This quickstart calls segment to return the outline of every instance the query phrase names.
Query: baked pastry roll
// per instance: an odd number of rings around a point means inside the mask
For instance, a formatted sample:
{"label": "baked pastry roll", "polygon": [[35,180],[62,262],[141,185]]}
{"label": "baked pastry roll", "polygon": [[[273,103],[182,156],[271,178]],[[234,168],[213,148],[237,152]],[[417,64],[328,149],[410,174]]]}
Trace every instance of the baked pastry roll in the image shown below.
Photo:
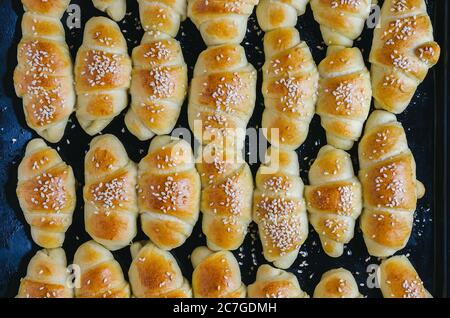
{"label": "baked pastry roll", "polygon": [[297,277],[293,274],[283,270],[275,268],[267,264],[263,264],[258,269],[256,276],[256,281],[252,284],[248,286],[248,298],[310,298],[300,287]]}
{"label": "baked pastry roll", "polygon": [[21,162],[18,168],[18,182],[16,190],[17,196],[26,220],[31,227],[31,235],[35,243],[44,248],[54,248],[62,246],[65,238],[65,233],[72,222],[72,217],[76,203],[75,181],[72,168],[66,164],[55,150],[47,146],[42,139],[33,139],[27,145],[24,157]]}
{"label": "baked pastry roll", "polygon": [[327,271],[323,274],[320,281],[316,287],[314,291],[314,298],[361,298],[362,296],[359,291],[358,286],[356,282],[354,277],[351,272],[343,268],[338,268]]}
{"label": "baked pastry roll", "polygon": [[346,48],[333,46],[328,48],[327,56],[318,66],[320,76],[318,98],[316,109],[316,113],[321,117],[321,123],[326,131],[327,140],[328,144],[341,149],[347,150],[351,149],[355,141],[359,139],[362,133],[364,123],[367,118],[369,113],[372,94],[369,72],[366,67],[361,53],[358,48]]}
{"label": "baked pastry roll", "polygon": [[243,41],[247,28],[247,21],[253,10],[254,6],[258,4],[258,0],[187,0],[188,6],[187,15],[199,30],[207,46],[220,45],[220,44],[233,43],[239,44]]}
{"label": "baked pastry roll", "polygon": [[200,174],[202,187],[201,204],[201,210],[203,214],[202,225],[202,229],[207,239],[207,246],[212,250],[234,250],[241,246],[247,233],[247,228],[251,221],[252,198],[253,188],[253,177],[249,167],[242,155],[242,151],[238,150],[233,146],[223,148],[213,143],[203,147],[199,154],[200,158],[197,159],[197,168]]}
{"label": "baked pastry roll", "polygon": [[270,147],[267,152],[265,159],[256,176],[256,187],[253,200],[253,220],[257,223],[260,237],[263,248],[263,254],[267,261],[273,262],[276,267],[285,269],[290,267],[298,256],[299,249],[308,236],[308,223],[305,202],[303,196],[304,185],[299,174],[299,166],[297,154],[293,151],[281,150],[275,147]]}
{"label": "baked pastry roll", "polygon": [[424,285],[417,272],[406,256],[402,255],[398,255],[382,261],[379,269],[380,287],[384,298],[432,298],[432,295],[425,289]]}
{"label": "baked pastry roll", "polygon": [[90,148],[85,157],[85,185],[83,190],[85,226],[86,230],[93,239],[107,248],[113,251],[127,246],[137,234],[137,220],[138,212],[136,192],[137,172],[136,164],[130,160],[124,147],[118,138],[109,134],[94,137],[90,144]]}
{"label": "baked pastry roll", "polygon": [[128,55],[127,44],[117,23],[105,17],[93,17],[85,25],[83,43],[78,51],[75,66],[75,73],[77,97],[77,105],[76,116],[82,128],[90,135],[94,135],[100,132],[128,105],[128,89],[130,85],[131,69],[131,61]]}
{"label": "baked pastry roll", "polygon": [[369,16],[371,8],[371,0],[311,0],[311,6],[314,18],[320,25],[322,36],[326,45],[336,45],[348,47],[352,47],[354,40],[359,37],[363,30],[366,21]]}
{"label": "baked pastry roll", "polygon": [[124,17],[126,13],[126,0],[93,0],[93,5],[99,10],[107,13],[113,20],[118,21],[122,20]]}
{"label": "baked pastry roll", "polygon": [[130,289],[129,284],[125,281],[123,273],[119,263],[114,258],[111,252],[99,244],[94,241],[88,241],[80,246],[77,250],[74,257],[74,264],[80,266],[80,288],[75,288],[75,296],[78,298],[130,298]]}
{"label": "baked pastry roll", "polygon": [[192,285],[193,293],[195,298],[245,298],[246,294],[246,287],[241,281],[241,272],[237,260],[231,252],[225,251],[214,252],[206,247],[198,247],[191,253],[191,259],[194,270],[192,276]]}
{"label": "baked pastry roll", "polygon": [[192,150],[189,143],[180,139],[168,136],[159,136],[152,139],[147,156],[143,158],[139,164],[138,179],[138,205],[141,216],[142,229],[152,242],[161,249],[168,250],[181,246],[191,234],[194,226],[198,219],[201,189],[200,178],[195,166]]}
{"label": "baked pastry roll", "polygon": [[440,54],[440,47],[433,39],[433,31],[432,24],[428,15],[425,0],[386,0],[383,5],[380,18],[381,24],[379,28],[375,28],[369,60],[371,64],[372,90],[375,101],[375,107],[395,113],[402,113],[409,104],[418,86],[425,78],[429,69],[438,62]]}
{"label": "baked pastry roll", "polygon": [[131,245],[131,252],[133,260],[128,273],[133,295],[138,298],[188,298],[192,297],[192,292],[189,283],[184,277],[175,259],[170,252],[159,249],[151,243],[138,242]]}
{"label": "baked pastry roll", "polygon": [[262,91],[264,98],[265,108],[262,119],[262,126],[265,136],[272,145],[292,150],[298,148],[306,139],[310,123],[315,111],[319,75],[310,51],[306,43],[300,40],[299,32],[293,27],[275,29],[265,34],[264,39],[264,49],[266,61],[263,66],[263,78]]}
{"label": "baked pastry roll", "polygon": [[177,122],[187,91],[187,68],[179,42],[165,34],[161,33],[157,35],[147,32],[142,39],[141,45],[133,49],[132,57],[133,61],[133,67],[130,93],[132,98],[131,106],[125,117],[125,123],[130,132],[141,140],[151,139],[155,135],[169,134]]}
{"label": "baked pastry roll", "polygon": [[356,219],[361,215],[362,205],[362,194],[361,185],[359,181],[355,176],[350,155],[344,151],[328,145],[321,148],[316,159],[309,170],[309,177],[310,185],[305,187],[305,197],[309,214],[309,220],[318,234],[324,250],[326,254],[332,257],[338,257],[343,254],[344,244],[346,244],[353,238]]}
{"label": "baked pastry roll", "polygon": [[186,0],[174,0],[170,1],[164,0],[138,0],[141,24],[144,30],[151,35],[158,36],[162,33],[174,38],[177,34],[180,26],[180,22],[186,19]]}
{"label": "baked pastry roll", "polygon": [[55,249],[44,249],[37,252],[30,261],[27,268],[27,274],[25,278],[21,279],[17,298],[73,298],[73,290],[69,284],[70,280],[69,273],[67,270],[67,262],[65,253],[62,248],[57,248]]}
{"label": "baked pastry roll", "polygon": [[394,115],[385,111],[376,110],[370,115],[366,125],[364,134],[359,145],[359,159],[360,165],[359,178],[361,182],[363,191],[364,207],[360,223],[366,245],[371,256],[386,257],[391,255],[405,247],[412,231],[414,215],[418,199],[424,195],[425,191],[424,185],[416,179],[416,167],[414,158],[408,146],[405,131]]}
{"label": "baked pastry roll", "polygon": [[259,25],[264,32],[265,32],[279,28],[290,27],[296,27],[298,16],[303,15],[305,12],[309,0],[260,0],[256,10],[256,14]]}
{"label": "baked pastry roll", "polygon": [[189,125],[195,136],[203,145],[213,141],[228,140],[241,144],[245,138],[245,130],[255,106],[256,94],[256,70],[247,60],[243,46],[234,44],[229,44],[208,48],[200,54],[196,63],[190,89],[188,112]]}
{"label": "baked pastry roll", "polygon": [[50,0],[46,1],[32,0],[21,0],[25,10],[22,20],[22,38],[18,46],[17,58],[18,62],[14,72],[14,85],[17,96],[23,98],[23,107],[26,121],[29,127],[37,132],[40,136],[53,143],[58,142],[62,137],[69,117],[73,111],[75,102],[75,96],[72,60],[65,39],[65,33],[64,28],[60,20],[70,2],[69,0]]}

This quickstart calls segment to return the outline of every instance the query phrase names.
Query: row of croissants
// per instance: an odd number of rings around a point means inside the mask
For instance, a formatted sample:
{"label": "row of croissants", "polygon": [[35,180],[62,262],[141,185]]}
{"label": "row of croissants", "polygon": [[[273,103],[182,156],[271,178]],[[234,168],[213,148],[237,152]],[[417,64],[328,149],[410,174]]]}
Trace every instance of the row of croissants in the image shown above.
{"label": "row of croissants", "polygon": [[[370,59],[371,73],[367,70],[360,49],[351,47],[363,28],[372,4],[367,0],[311,0],[311,7],[328,48],[326,57],[317,67],[308,47],[295,27],[308,2],[304,0],[178,0],[170,2],[157,0],[138,0],[141,22],[146,33],[129,58],[126,42],[117,24],[108,18],[95,17],[86,22],[83,41],[73,66],[60,20],[70,0],[22,0],[25,10],[22,22],[23,37],[18,47],[18,65],[14,74],[16,93],[22,98],[27,124],[49,142],[57,142],[62,138],[68,119],[76,105],[76,115],[82,128],[91,136],[99,133],[128,105],[128,90],[131,96],[131,105],[125,116],[126,127],[140,140],[152,139],[147,156],[137,165],[130,160],[121,142],[113,135],[101,135],[92,140],[85,161],[84,209],[85,229],[95,241],[81,247],[74,260],[87,274],[99,264],[116,264],[108,250],[117,250],[130,244],[137,232],[137,215],[141,216],[142,229],[152,243],[132,246],[133,263],[128,274],[134,296],[161,296],[190,295],[191,289],[168,251],[182,245],[190,235],[201,210],[203,232],[207,239],[207,247],[193,251],[194,272],[192,286],[194,296],[246,296],[231,251],[241,246],[252,219],[257,225],[265,259],[281,269],[288,269],[293,263],[308,234],[308,220],[319,235],[324,252],[333,258],[342,255],[345,244],[353,238],[356,221],[361,214],[360,225],[370,256],[388,257],[404,248],[411,234],[417,201],[425,192],[424,186],[417,180],[415,162],[408,145],[404,129],[393,113],[400,113],[407,107],[417,88],[439,57],[439,45],[433,41],[432,26],[423,0],[386,0],[381,11],[380,26],[375,29]],[[34,242],[49,250],[38,254],[38,258],[64,265],[62,249],[65,233],[71,223],[76,201],[73,171],[42,139],[34,139],[28,144],[24,158],[19,167],[17,194]],[[262,91],[265,105],[261,126],[271,145],[257,173],[254,186],[252,173],[242,154],[245,129],[255,107],[257,77],[255,68],[248,62],[241,43],[247,30],[247,21],[255,6],[258,22],[265,35]],[[189,126],[202,146],[195,160],[190,143],[167,136],[175,126],[188,89],[187,68],[179,42],[175,38],[181,22],[188,15],[199,30],[208,48],[199,55],[190,85],[188,104]],[[385,296],[416,297],[429,296],[408,259],[393,257],[381,264],[395,273],[387,275],[382,291]],[[321,149],[309,172],[309,185],[305,186],[300,178],[298,158],[295,150],[306,140],[311,119],[316,112],[320,117],[329,144]],[[347,272],[340,271],[324,274],[324,279],[344,275],[335,282],[319,284],[318,290],[352,291],[352,295],[359,295]],[[288,272],[262,265],[258,279],[270,282],[280,277],[298,287],[297,295],[304,295]],[[125,1],[93,1],[116,20],[123,16]],[[257,284],[249,286],[248,293],[275,295],[281,290],[276,282],[268,291]],[[358,141],[360,172],[356,177],[348,150]],[[28,273],[31,282],[52,279],[35,272],[33,260]],[[112,285],[129,290],[121,275],[115,270]],[[48,288],[31,284],[28,294]],[[377,110],[368,115],[373,95]],[[92,289],[114,292],[95,283]],[[94,292],[86,286],[86,295]],[[56,275],[50,284],[59,282]],[[202,278],[203,267],[208,278]],[[93,274],[93,282],[101,276]]]}

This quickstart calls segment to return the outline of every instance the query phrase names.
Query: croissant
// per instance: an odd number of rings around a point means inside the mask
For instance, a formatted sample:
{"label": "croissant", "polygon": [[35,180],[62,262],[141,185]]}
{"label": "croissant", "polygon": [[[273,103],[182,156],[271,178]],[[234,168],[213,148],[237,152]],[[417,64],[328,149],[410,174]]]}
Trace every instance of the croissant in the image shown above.
{"label": "croissant", "polygon": [[124,277],[122,270],[119,264],[114,258],[111,252],[99,244],[93,241],[88,241],[80,246],[77,250],[74,257],[74,264],[78,265],[80,269],[80,287],[75,289],[75,294],[77,298],[130,298],[130,288]]}
{"label": "croissant", "polygon": [[33,139],[27,145],[24,157],[21,162],[18,168],[18,183],[16,191],[20,206],[27,222],[31,227],[31,235],[35,243],[44,248],[54,248],[62,246],[65,238],[65,233],[72,222],[72,217],[76,203],[75,181],[72,168],[66,164],[55,150],[47,146],[42,139]]}
{"label": "croissant", "polygon": [[199,174],[195,168],[193,153],[189,143],[180,139],[168,136],[158,136],[153,139],[149,148],[148,155],[139,162],[138,191],[138,205],[141,216],[142,229],[152,242],[161,249],[168,250],[181,246],[191,234],[194,226],[198,220],[200,200],[201,187]]}
{"label": "croissant", "polygon": [[417,200],[425,194],[425,187],[416,178],[416,167],[414,158],[408,146],[405,131],[394,115],[385,111],[377,110],[370,115],[365,128],[365,132],[359,144],[359,157],[360,167],[359,178],[363,188],[364,207],[360,223],[366,245],[371,256],[386,257],[391,255],[405,246],[410,236],[412,229]]}
{"label": "croissant", "polygon": [[94,137],[90,144],[90,149],[85,156],[85,165],[84,208],[86,230],[93,239],[113,251],[124,247],[130,243],[137,233],[137,217],[138,213],[136,191],[137,168],[135,163],[130,160],[124,147],[117,137],[109,134]]}
{"label": "croissant", "polygon": [[371,8],[371,0],[311,0],[311,6],[314,18],[320,25],[320,29],[325,43],[327,45],[336,45],[348,47],[352,47],[354,40],[359,37],[363,30],[365,22],[369,16]]}
{"label": "croissant", "polygon": [[395,113],[402,113],[409,104],[418,86],[425,78],[429,69],[438,62],[440,54],[440,47],[433,39],[433,33],[432,24],[428,15],[425,0],[386,0],[383,5],[380,19],[381,23],[380,27],[375,29],[369,60],[371,65],[372,89],[376,107]]}
{"label": "croissant", "polygon": [[380,287],[384,298],[432,298],[432,296],[425,288],[421,279],[411,263],[406,256],[402,255],[394,256],[388,259],[382,261],[379,269]]}
{"label": "croissant", "polygon": [[358,48],[347,48],[332,46],[328,48],[327,56],[318,66],[320,76],[318,98],[316,112],[321,118],[321,123],[326,131],[327,139],[328,144],[341,149],[347,150],[351,149],[355,141],[359,139],[362,133],[363,125],[369,114],[372,93],[370,79],[370,75],[366,67],[361,53]]}
{"label": "croissant", "polygon": [[278,269],[266,264],[262,264],[258,269],[256,276],[256,281],[252,284],[248,286],[248,298],[310,298],[300,287],[297,277],[293,274],[283,270]]}
{"label": "croissant", "polygon": [[241,246],[247,233],[247,228],[251,221],[252,198],[253,188],[253,177],[249,167],[245,161],[240,150],[237,150],[234,146],[223,148],[214,143],[211,143],[204,147],[199,153],[200,158],[197,159],[197,168],[200,174],[202,187],[201,204],[201,210],[203,214],[202,229],[207,239],[207,246],[212,250],[234,250]]}
{"label": "croissant", "polygon": [[188,0],[187,15],[199,30],[203,39],[207,46],[211,46],[229,43],[239,43],[243,41],[247,28],[247,21],[253,10],[254,6],[258,4],[259,0]]}
{"label": "croissant", "polygon": [[256,70],[247,60],[243,46],[233,44],[228,44],[208,48],[200,54],[196,63],[190,89],[188,108],[188,118],[190,127],[196,138],[203,144],[224,139],[235,141],[241,145],[245,137],[245,129],[255,107],[256,93]]}
{"label": "croissant", "polygon": [[151,243],[142,243],[138,242],[131,245],[131,252],[133,260],[130,266],[128,274],[132,291],[134,296],[140,298],[188,298],[192,297],[192,292],[189,283],[184,277],[175,259],[170,252],[161,250]]}
{"label": "croissant", "polygon": [[358,286],[356,282],[354,277],[351,272],[343,268],[336,268],[328,271],[323,274],[319,283],[316,287],[314,291],[314,298],[361,298],[362,296],[359,291]]}
{"label": "croissant", "polygon": [[259,25],[264,32],[265,32],[279,28],[290,27],[296,27],[298,16],[303,15],[305,12],[309,0],[260,0],[256,10],[256,14]]}
{"label": "croissant", "polygon": [[70,0],[50,0],[46,1],[22,0],[25,11],[22,20],[22,38],[18,46],[17,58],[18,64],[14,72],[14,85],[17,96],[23,98],[23,107],[26,121],[29,127],[36,131],[40,136],[53,143],[58,142],[62,137],[70,115],[73,111],[75,102],[75,92],[73,84],[72,62],[69,50],[65,40],[65,32],[60,19],[70,3]]}
{"label": "croissant", "polygon": [[253,219],[257,224],[265,258],[277,267],[285,269],[290,267],[297,257],[300,248],[308,236],[308,222],[303,194],[304,186],[299,174],[299,166],[297,154],[293,151],[282,150],[271,146],[267,152],[265,160],[256,175],[256,188],[253,201]]}
{"label": "croissant", "polygon": [[99,10],[107,13],[113,20],[118,21],[122,20],[125,16],[126,12],[126,0],[93,0],[93,5]]}
{"label": "croissant", "polygon": [[191,255],[191,259],[194,270],[192,276],[192,285],[193,293],[195,298],[245,298],[246,294],[246,288],[241,279],[241,272],[237,260],[231,252],[225,251],[214,252],[203,246],[195,249]]}
{"label": "croissant", "polygon": [[308,133],[310,123],[314,114],[317,97],[318,75],[317,68],[307,44],[301,40],[298,31],[292,27],[274,29],[264,35],[264,49],[266,60],[263,66],[263,78],[262,91],[264,98],[265,108],[262,119],[262,126],[265,136],[272,145],[292,150],[298,148],[305,140]]}
{"label": "croissant", "polygon": [[186,0],[173,0],[169,1],[165,0],[138,0],[141,24],[144,30],[151,35],[159,36],[162,33],[167,35],[173,38],[177,35],[181,21],[185,20],[186,16]]}
{"label": "croissant", "polygon": [[70,280],[69,273],[66,268],[67,264],[65,252],[62,248],[57,248],[55,249],[45,249],[37,252],[30,261],[27,268],[27,274],[25,278],[21,279],[17,298],[73,298],[73,289],[68,285]]}
{"label": "croissant", "polygon": [[147,140],[155,135],[168,134],[172,131],[178,119],[187,90],[187,67],[178,41],[163,33],[156,35],[145,33],[140,46],[133,49],[132,58],[134,63],[132,74],[131,88],[132,104],[125,117],[125,122],[128,130],[141,140]]}
{"label": "croissant", "polygon": [[128,104],[128,89],[130,85],[131,61],[128,55],[126,42],[116,22],[104,17],[93,17],[86,24],[84,32],[83,44],[78,51],[75,66],[76,91],[78,96],[76,115],[81,127],[90,135],[94,135],[102,131]]}
{"label": "croissant", "polygon": [[355,222],[361,213],[362,207],[362,195],[361,184],[355,176],[350,155],[342,150],[337,149],[329,145],[320,148],[317,158],[312,165],[309,171],[310,186],[306,186],[305,191],[305,197],[309,213],[309,219],[319,236],[324,250],[326,254],[332,257],[338,257],[343,254],[344,244],[346,244],[353,238],[354,232]]}

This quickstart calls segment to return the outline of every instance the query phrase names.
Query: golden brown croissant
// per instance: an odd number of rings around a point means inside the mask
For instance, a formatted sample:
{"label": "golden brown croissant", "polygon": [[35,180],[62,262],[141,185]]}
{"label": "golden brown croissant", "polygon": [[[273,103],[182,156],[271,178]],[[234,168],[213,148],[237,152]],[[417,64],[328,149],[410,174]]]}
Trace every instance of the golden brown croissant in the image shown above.
{"label": "golden brown croissant", "polygon": [[440,47],[433,39],[433,31],[432,24],[428,15],[425,0],[386,0],[383,5],[380,19],[381,23],[380,27],[375,28],[370,56],[372,85],[373,94],[375,101],[375,107],[395,113],[402,113],[409,104],[418,86],[425,78],[429,69],[437,63],[440,55]]}
{"label": "golden brown croissant", "polygon": [[252,284],[248,286],[248,298],[310,298],[300,287],[297,277],[293,274],[283,270],[275,268],[267,264],[263,264],[258,269],[256,276],[256,281]]}
{"label": "golden brown croissant", "polygon": [[299,249],[308,236],[308,223],[305,202],[303,196],[304,185],[299,175],[299,166],[297,154],[293,151],[281,150],[272,146],[268,151],[265,159],[256,176],[256,188],[253,201],[253,219],[258,225],[259,235],[262,243],[264,256],[268,261],[273,262],[275,266],[284,269],[290,267],[298,256]]}
{"label": "golden brown croissant", "polygon": [[305,12],[309,0],[260,0],[256,10],[257,19],[260,27],[265,32],[279,28],[288,27],[296,27],[298,16],[303,15]]}
{"label": "golden brown croissant", "polygon": [[354,233],[355,222],[361,213],[362,207],[362,194],[361,185],[359,181],[355,176],[350,155],[344,151],[334,148],[328,144],[320,149],[316,159],[309,170],[309,177],[310,185],[305,187],[305,197],[309,214],[309,219],[319,236],[324,250],[326,254],[332,257],[338,257],[342,255],[345,244],[349,242],[353,237]]}
{"label": "golden brown croissant", "polygon": [[77,298],[130,298],[130,289],[129,284],[125,281],[123,273],[119,263],[114,258],[111,252],[99,244],[94,241],[89,241],[79,246],[74,257],[74,264],[80,266],[80,287],[75,289],[75,294]]}
{"label": "golden brown croissant", "polygon": [[73,290],[70,286],[69,272],[67,270],[67,262],[65,253],[62,248],[57,248],[55,249],[45,249],[37,252],[30,261],[27,268],[27,274],[25,278],[21,279],[17,298],[73,298]]}
{"label": "golden brown croissant", "polygon": [[81,126],[89,135],[94,135],[102,131],[128,104],[128,89],[130,85],[131,69],[131,61],[128,54],[126,41],[117,23],[105,17],[93,17],[86,24],[84,32],[83,44],[78,51],[75,66],[75,74],[77,97],[78,97],[76,115]]}
{"label": "golden brown croissant", "polygon": [[65,237],[65,233],[72,222],[72,217],[76,203],[75,181],[72,168],[66,164],[55,150],[47,146],[42,139],[33,139],[28,143],[24,157],[21,162],[18,169],[18,182],[16,191],[19,202],[27,222],[31,227],[31,235],[35,243],[45,248],[54,248],[62,246]]}
{"label": "golden brown croissant", "polygon": [[412,231],[414,214],[416,208],[417,200],[423,196],[425,191],[423,184],[416,179],[416,167],[414,158],[408,146],[405,131],[394,115],[385,111],[377,110],[370,115],[366,125],[364,134],[359,145],[359,159],[360,165],[359,178],[361,182],[363,191],[364,207],[360,223],[366,245],[370,255],[381,257],[389,256],[401,249],[406,245]]}
{"label": "golden brown croissant", "polygon": [[41,136],[50,142],[58,142],[62,137],[69,117],[73,111],[75,102],[75,96],[72,60],[65,39],[65,31],[60,19],[70,3],[70,0],[49,0],[45,1],[35,0],[21,0],[25,10],[22,20],[22,38],[18,46],[17,58],[18,64],[14,72],[14,83],[16,94],[23,99],[23,107],[27,124]]}
{"label": "golden brown croissant", "polygon": [[99,10],[107,13],[113,20],[118,21],[122,20],[124,17],[126,13],[126,0],[93,0],[93,5]]}
{"label": "golden brown croissant", "polygon": [[85,159],[84,213],[86,230],[92,238],[110,250],[116,250],[122,248],[130,243],[137,233],[137,219],[138,213],[136,192],[137,170],[136,164],[129,159],[126,151],[119,139],[112,135],[106,134],[94,138],[90,144],[90,149],[87,153]]}
{"label": "golden brown croissant", "polygon": [[314,291],[314,298],[361,298],[362,296],[359,291],[358,286],[356,282],[354,277],[351,272],[343,268],[338,268],[327,271],[323,274],[320,281],[316,287]]}
{"label": "golden brown croissant", "polygon": [[168,35],[173,38],[177,35],[180,26],[180,22],[186,19],[186,0],[138,0],[140,17],[141,23],[145,31],[151,35],[159,36],[162,33]]}
{"label": "golden brown croissant", "polygon": [[198,247],[192,252],[191,259],[194,270],[192,277],[192,285],[193,293],[195,298],[245,298],[246,294],[246,287],[241,281],[241,272],[237,260],[231,252],[225,251],[214,252],[206,247]]}
{"label": "golden brown croissant", "polygon": [[362,54],[358,48],[347,48],[330,46],[327,52],[327,56],[318,66],[320,76],[318,98],[316,109],[316,113],[321,117],[321,123],[326,131],[327,139],[328,144],[341,149],[347,150],[351,149],[355,141],[359,139],[361,135],[364,123],[369,113],[372,93],[369,72],[365,66]]}
{"label": "golden brown croissant", "polygon": [[192,292],[189,283],[184,277],[175,259],[170,252],[161,250],[151,243],[144,243],[138,242],[131,245],[131,252],[133,260],[128,273],[131,287],[134,296],[140,298],[188,298],[192,297]]}
{"label": "golden brown croissant", "polygon": [[143,231],[155,245],[164,250],[169,250],[181,246],[191,234],[194,226],[198,219],[199,211],[201,187],[199,174],[195,168],[193,153],[189,143],[178,138],[167,136],[159,136],[152,139],[147,156],[143,158],[139,164],[138,187],[138,203]]}

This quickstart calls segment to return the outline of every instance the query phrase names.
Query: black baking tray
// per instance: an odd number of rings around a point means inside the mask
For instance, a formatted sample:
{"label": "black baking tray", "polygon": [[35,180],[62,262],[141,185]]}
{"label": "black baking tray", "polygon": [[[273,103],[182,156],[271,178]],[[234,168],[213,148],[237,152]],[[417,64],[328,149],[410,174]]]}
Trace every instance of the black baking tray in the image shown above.
{"label": "black baking tray", "polygon": [[[427,191],[425,197],[419,201],[412,235],[407,246],[401,253],[408,255],[424,281],[425,285],[435,297],[445,297],[448,291],[447,286],[447,193],[447,131],[447,108],[450,104],[447,85],[448,2],[428,0],[429,13],[435,26],[435,36],[443,50],[441,60],[420,86],[409,108],[398,117],[405,127],[409,143],[416,159],[418,178],[425,184]],[[0,296],[11,297],[16,296],[20,278],[25,275],[28,262],[39,248],[31,239],[29,230],[19,206],[15,191],[17,179],[17,167],[24,153],[25,144],[37,135],[26,126],[21,101],[15,96],[12,76],[16,61],[17,45],[21,38],[20,23],[23,10],[19,0],[2,0],[0,4],[0,241]],[[311,295],[323,272],[332,268],[345,267],[354,274],[363,295],[370,297],[381,297],[379,289],[367,287],[369,265],[378,264],[379,260],[368,255],[359,228],[355,233],[355,237],[345,249],[343,256],[336,259],[328,257],[322,250],[318,237],[310,226],[309,237],[303,246],[297,260],[289,270],[297,276],[303,289]],[[84,157],[91,139],[80,127],[73,115],[62,140],[54,146],[65,161],[72,166],[78,183],[77,192],[77,207],[63,246],[70,262],[78,246],[90,239],[84,228],[82,190],[84,179]],[[254,281],[257,267],[265,262],[262,254],[256,226],[252,224],[243,246],[234,253],[241,265],[242,278],[246,285]],[[319,119],[316,115],[312,122],[307,140],[298,150],[302,178],[307,184],[307,172],[318,151],[327,141]],[[190,79],[198,55],[205,47],[199,33],[190,21],[186,20],[182,25],[178,35],[189,70]],[[326,54],[318,24],[314,21],[309,5],[306,14],[300,17],[297,26],[301,36],[309,45],[317,64]],[[249,20],[248,33],[243,43],[249,60],[258,70],[258,87],[261,87],[261,67],[264,62],[262,38],[264,34],[257,25],[256,19],[253,14]],[[123,112],[103,132],[115,134],[124,144],[130,157],[137,162],[146,155],[149,142],[140,142],[126,130]],[[140,26],[137,2],[128,0],[128,15],[119,24],[128,42],[130,52],[140,42],[143,32]],[[185,276],[190,280],[192,269],[188,256],[194,248],[205,243],[199,220],[191,236],[183,246],[173,251]],[[71,2],[80,5],[82,18],[81,29],[66,29],[66,35],[73,57],[81,43],[83,25],[93,15],[104,15],[93,7],[91,1],[78,0]],[[264,106],[260,88],[258,89],[256,107],[248,127],[259,127]],[[354,45],[361,48],[367,62],[373,31],[366,29]],[[113,253],[126,274],[131,261],[129,249],[125,248]],[[177,127],[187,127],[187,106],[185,102]],[[351,151],[356,171],[358,169],[356,145]],[[146,239],[141,230],[135,240]],[[259,164],[251,164],[252,170],[255,174]]]}

